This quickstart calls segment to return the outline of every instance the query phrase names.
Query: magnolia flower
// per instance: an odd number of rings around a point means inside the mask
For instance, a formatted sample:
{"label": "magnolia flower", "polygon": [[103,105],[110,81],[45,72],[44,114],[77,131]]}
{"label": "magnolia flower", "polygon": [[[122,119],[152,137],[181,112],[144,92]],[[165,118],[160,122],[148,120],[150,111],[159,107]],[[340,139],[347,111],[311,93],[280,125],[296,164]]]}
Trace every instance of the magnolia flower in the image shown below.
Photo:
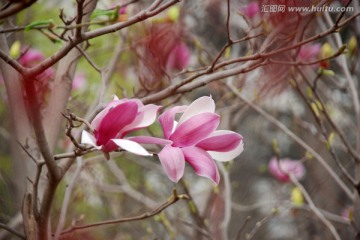
{"label": "magnolia flower", "polygon": [[[41,103],[41,108],[45,108],[49,94],[51,91],[53,87],[53,78],[55,74],[54,69],[50,67],[43,71],[43,72],[36,76],[36,80],[34,83],[36,91],[36,94],[40,97],[38,97]],[[25,67],[31,67],[35,66],[45,59],[45,57],[39,50],[31,48],[28,48],[24,53],[19,59],[19,63]]]}
{"label": "magnolia flower", "polygon": [[166,69],[173,70],[181,70],[187,67],[189,63],[190,57],[190,52],[186,44],[180,42],[176,45],[175,45],[169,54],[168,59],[167,57]]}
{"label": "magnolia flower", "polygon": [[293,174],[299,181],[305,174],[305,168],[302,162],[296,160],[292,160],[288,158],[280,159],[279,160],[275,157],[272,157],[270,161],[268,167],[269,172],[278,180],[282,182],[289,182],[290,180],[289,174]]}
{"label": "magnolia flower", "polygon": [[[25,67],[32,67],[36,65],[45,59],[45,56],[40,51],[36,49],[31,48],[27,50],[26,50],[24,54],[19,58],[19,63],[23,65]],[[54,75],[54,70],[51,68],[47,68],[44,72],[39,75],[40,79],[48,79],[53,77]]]}
{"label": "magnolia flower", "polygon": [[[137,44],[135,49],[139,62],[139,68],[138,75],[142,87],[148,91],[159,90],[163,88],[164,84],[168,84],[168,75],[172,73],[185,68],[188,66],[190,58],[190,50],[183,40],[185,31],[180,23],[175,23],[171,21],[167,22],[155,22],[148,28],[147,26],[146,31],[139,31],[138,38],[143,39]],[[142,33],[142,32],[146,33],[145,37]]]}
{"label": "magnolia flower", "polygon": [[259,4],[256,2],[252,2],[250,3],[246,6],[242,8],[241,9],[241,13],[249,19],[253,19],[256,15],[260,13],[260,11]]}
{"label": "magnolia flower", "polygon": [[84,73],[82,72],[78,72],[80,73],[75,73],[72,84],[72,89],[74,90],[78,90],[80,91],[85,89],[87,83],[86,82],[86,78]]}
{"label": "magnolia flower", "polygon": [[301,46],[301,47],[298,54],[298,58],[303,61],[312,62],[317,60],[321,49],[321,45],[319,44],[309,44]]}
{"label": "magnolia flower", "polygon": [[122,99],[120,100],[115,96],[114,100],[107,104],[107,105],[94,119],[91,123],[91,126],[94,131],[94,137],[89,132],[85,131],[82,132],[82,137],[81,142],[92,146],[104,152],[110,152],[120,148],[132,153],[139,155],[148,156],[152,155],[144,149],[141,145],[134,141],[124,138],[127,134],[133,131],[147,127],[155,121],[157,113],[160,107],[152,104],[144,105],[140,100],[134,99]]}
{"label": "magnolia flower", "polygon": [[[165,146],[158,154],[161,163],[167,175],[173,182],[177,182],[184,174],[185,162],[189,163],[198,175],[206,177],[210,179],[218,185],[220,178],[217,167],[213,159],[220,161],[228,161],[233,159],[239,155],[243,150],[243,139],[241,135],[232,131],[222,130],[216,130],[220,121],[220,116],[214,113],[215,109],[215,103],[211,97],[201,97],[188,106],[180,106],[174,107],[166,111],[158,118],[163,130],[165,140],[146,137],[136,137],[137,142],[142,143],[147,143],[164,144]],[[182,113],[179,122],[175,121],[175,114]]]}

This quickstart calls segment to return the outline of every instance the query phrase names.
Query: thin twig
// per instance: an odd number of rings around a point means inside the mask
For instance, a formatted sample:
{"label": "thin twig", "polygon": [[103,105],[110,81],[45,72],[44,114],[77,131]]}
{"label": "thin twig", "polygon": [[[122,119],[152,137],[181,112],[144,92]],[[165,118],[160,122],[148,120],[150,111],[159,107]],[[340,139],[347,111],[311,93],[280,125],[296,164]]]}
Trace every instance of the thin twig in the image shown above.
{"label": "thin twig", "polygon": [[[298,84],[298,82],[296,82],[296,78],[294,78],[295,83],[295,87],[298,92],[307,106],[311,112],[316,121],[320,128],[323,136],[325,140],[328,145],[330,153],[332,156],[337,166],[338,166],[342,173],[349,182],[354,186],[356,185],[355,179],[349,174],[338,158],[338,157],[334,151],[333,147],[331,145],[327,140],[327,136],[330,134],[327,134],[325,127],[322,120],[315,111],[311,105],[311,104],[304,94],[300,88]],[[322,107],[322,110],[325,111],[325,106],[322,101],[318,98],[318,102],[319,100]],[[304,76],[299,68],[299,70],[303,78],[309,83],[305,75]],[[319,97],[316,91],[315,94],[316,96]]]}
{"label": "thin twig", "polygon": [[267,215],[259,221],[258,222],[257,221],[255,225],[250,232],[246,234],[246,240],[250,240],[254,238],[255,234],[259,231],[259,229],[265,225],[274,215],[275,214],[272,210],[271,213]]}
{"label": "thin twig", "polygon": [[310,208],[313,212],[320,220],[330,231],[335,239],[337,240],[341,240],[341,239],[335,228],[331,223],[331,222],[327,220],[321,212],[315,205],[310,196],[307,192],[303,186],[296,178],[291,172],[289,175],[291,180],[298,188],[302,193],[304,197],[308,203]]}
{"label": "thin twig", "polygon": [[101,70],[90,57],[81,47],[77,46],[76,47],[79,51],[84,57],[91,66],[99,73],[101,73]]}
{"label": "thin twig", "polygon": [[197,225],[201,228],[205,230],[207,233],[211,233],[211,232],[206,224],[205,220],[200,214],[199,210],[192,197],[188,188],[187,183],[183,180],[181,178],[180,182],[185,192],[185,193],[189,198],[188,206],[192,217]]}
{"label": "thin twig", "polygon": [[20,233],[8,226],[6,224],[0,223],[0,228],[1,228],[15,235],[20,238],[25,240],[27,238],[22,234]]}
{"label": "thin twig", "polygon": [[60,236],[62,230],[65,223],[66,215],[68,207],[70,200],[71,194],[77,180],[84,165],[81,158],[77,158],[77,166],[74,174],[66,190],[61,209],[58,225],[53,239],[56,240],[58,240]]}
{"label": "thin twig", "polygon": [[173,192],[172,196],[166,201],[158,207],[150,211],[137,216],[130,217],[112,220],[104,221],[96,223],[86,225],[78,226],[73,226],[66,230],[61,233],[61,235],[72,233],[76,231],[91,228],[110,225],[113,224],[142,220],[153,217],[153,216],[157,215],[170,206],[182,199],[189,199],[189,197],[185,194],[178,195],[178,194],[175,188]]}
{"label": "thin twig", "polygon": [[27,0],[25,1],[11,1],[9,7],[5,9],[0,11],[0,19],[4,19],[17,13],[27,8],[37,1],[38,0]]}
{"label": "thin twig", "polygon": [[242,223],[240,228],[237,234],[236,240],[240,240],[241,238],[242,233],[246,226],[249,222],[251,219],[250,215],[249,217],[248,215],[243,223]]}
{"label": "thin twig", "polygon": [[228,89],[232,91],[235,95],[235,96],[243,101],[253,109],[284,132],[287,135],[312,155],[324,168],[346,194],[349,198],[353,200],[354,196],[352,192],[322,157],[319,153],[318,153],[305,142],[296,135],[282,123],[271,115],[269,114],[259,107],[242,96],[236,88],[236,87],[229,83],[227,83]]}
{"label": "thin twig", "polygon": [[222,234],[222,239],[224,240],[228,239],[228,228],[230,223],[231,217],[231,206],[232,202],[231,200],[232,196],[230,180],[229,174],[222,163],[220,161],[217,165],[222,175],[224,190],[223,189],[224,209],[224,217],[221,224]]}

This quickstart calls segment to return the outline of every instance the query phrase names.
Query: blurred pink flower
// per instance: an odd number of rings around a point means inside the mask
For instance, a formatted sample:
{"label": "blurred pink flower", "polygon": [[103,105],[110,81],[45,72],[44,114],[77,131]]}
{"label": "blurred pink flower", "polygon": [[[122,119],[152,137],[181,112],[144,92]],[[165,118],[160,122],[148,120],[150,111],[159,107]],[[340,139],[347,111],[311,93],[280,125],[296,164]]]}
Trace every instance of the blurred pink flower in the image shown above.
{"label": "blurred pink flower", "polygon": [[[45,59],[45,57],[40,51],[36,49],[30,48],[31,49],[27,49],[23,55],[19,58],[19,63],[23,65],[25,67],[32,67],[36,65]],[[54,76],[54,70],[51,68],[49,68],[39,75],[40,80],[51,78]]]}
{"label": "blurred pink flower", "polygon": [[272,157],[270,161],[268,167],[268,169],[272,176],[276,178],[278,180],[282,182],[289,182],[290,180],[289,174],[293,174],[298,180],[302,179],[305,174],[305,168],[302,162],[296,160],[292,160],[288,158],[279,159],[279,161],[276,157]]}
{"label": "blurred pink flower", "polygon": [[141,32],[136,38],[143,39],[137,44],[135,49],[139,62],[139,66],[138,77],[143,88],[148,91],[161,90],[164,86],[164,84],[168,84],[168,76],[171,72],[184,69],[189,65],[190,53],[188,46],[184,42],[185,36],[183,27],[179,24],[175,24],[174,22],[156,22],[149,27],[146,27],[146,31],[139,31],[147,33],[145,37]]}
{"label": "blurred pink flower", "polygon": [[[166,146],[157,154],[166,173],[171,180],[176,182],[183,176],[186,162],[192,167],[199,176],[207,177],[218,185],[220,178],[217,167],[213,159],[220,161],[228,161],[233,159],[239,155],[243,150],[243,137],[239,134],[231,131],[221,130],[215,131],[220,121],[220,116],[214,113],[215,109],[215,103],[211,97],[201,97],[188,106],[179,106],[171,108],[163,113],[158,119],[162,127],[165,139],[169,141],[169,143],[159,142],[153,138],[149,140],[147,137],[136,137],[137,142],[142,143],[147,143],[162,144]],[[175,117],[177,113],[182,113],[179,122],[175,121]],[[165,141],[160,139],[159,141]]]}
{"label": "blurred pink flower", "polygon": [[180,42],[176,45],[175,45],[168,55],[166,67],[169,70],[181,70],[187,67],[189,63],[190,57],[190,52],[186,44],[182,42]]}
{"label": "blurred pink flower", "polygon": [[[53,68],[47,68],[47,69],[43,71],[43,72],[36,76],[36,80],[34,83],[36,91],[36,93],[39,97],[39,99],[41,102],[41,107],[44,107],[46,105],[48,96],[51,91],[53,87],[53,81],[52,81],[55,74]],[[31,48],[24,50],[25,51],[23,55],[19,58],[19,63],[25,67],[26,67],[30,68],[35,66],[45,59],[45,57],[39,50]]]}
{"label": "blurred pink flower", "polygon": [[75,90],[84,90],[84,89],[86,86],[86,78],[84,73],[82,72],[78,72],[80,73],[76,73],[73,80],[72,85],[72,89]]}
{"label": "blurred pink flower", "polygon": [[119,14],[126,14],[127,6],[123,6],[125,7],[120,7],[119,12]]}
{"label": "blurred pink flower", "polygon": [[256,2],[251,2],[246,6],[241,8],[241,13],[249,19],[253,19],[254,17],[260,13],[260,11],[259,4]]}
{"label": "blurred pink flower", "polygon": [[307,62],[312,62],[317,60],[321,49],[321,44],[309,44],[301,46],[298,56],[299,60]]}
{"label": "blurred pink flower", "polygon": [[354,210],[354,206],[348,206],[346,207],[342,210],[341,215],[344,220],[352,220],[353,218]]}
{"label": "blurred pink flower", "polygon": [[150,126],[156,119],[156,116],[160,106],[154,105],[153,104],[145,105],[138,99],[118,99],[116,96],[94,119],[91,123],[91,127],[94,129],[94,137],[89,132],[85,131],[82,132],[82,137],[81,142],[95,147],[104,152],[109,152],[114,151],[120,148],[132,153],[139,155],[148,156],[152,155],[145,150],[141,145],[136,142],[129,139],[125,139],[125,136],[130,132]]}

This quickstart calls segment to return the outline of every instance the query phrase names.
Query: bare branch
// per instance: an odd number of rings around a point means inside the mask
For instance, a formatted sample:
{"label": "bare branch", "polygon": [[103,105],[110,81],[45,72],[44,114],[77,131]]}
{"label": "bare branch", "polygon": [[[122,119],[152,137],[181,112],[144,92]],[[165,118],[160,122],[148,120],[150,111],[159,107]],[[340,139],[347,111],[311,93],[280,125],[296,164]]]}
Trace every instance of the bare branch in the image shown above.
{"label": "bare branch", "polygon": [[0,11],[0,19],[3,19],[13,15],[25,9],[30,6],[38,0],[25,0],[23,1],[10,1],[10,6],[9,6],[5,9]]}
{"label": "bare branch", "polygon": [[26,239],[24,235],[18,232],[5,224],[1,223],[0,224],[0,228],[1,228],[13,234],[21,239],[25,239],[24,240]]}
{"label": "bare branch", "polygon": [[150,211],[137,216],[130,217],[112,220],[105,221],[86,225],[80,226],[73,226],[66,230],[61,233],[61,235],[72,233],[76,231],[91,228],[116,224],[141,220],[145,219],[150,218],[160,213],[164,210],[178,201],[182,199],[189,199],[188,195],[183,194],[179,195],[178,194],[175,188],[173,194],[170,198],[158,207]]}
{"label": "bare branch", "polygon": [[346,194],[349,198],[353,200],[354,196],[351,190],[347,186],[327,163],[322,157],[322,156],[296,135],[282,123],[272,116],[256,105],[243,97],[238,91],[234,85],[227,83],[228,89],[234,93],[236,97],[240,99],[261,115],[265,117],[269,121],[279,128],[287,135],[302,147],[312,154],[324,168]]}
{"label": "bare branch", "polygon": [[310,196],[305,189],[301,183],[300,185],[300,183],[292,173],[289,174],[291,180],[298,188],[302,193],[304,197],[308,203],[310,208],[313,212],[320,220],[330,231],[335,239],[337,240],[341,240],[341,239],[336,229],[331,223],[331,222],[327,220],[321,212],[315,205]]}

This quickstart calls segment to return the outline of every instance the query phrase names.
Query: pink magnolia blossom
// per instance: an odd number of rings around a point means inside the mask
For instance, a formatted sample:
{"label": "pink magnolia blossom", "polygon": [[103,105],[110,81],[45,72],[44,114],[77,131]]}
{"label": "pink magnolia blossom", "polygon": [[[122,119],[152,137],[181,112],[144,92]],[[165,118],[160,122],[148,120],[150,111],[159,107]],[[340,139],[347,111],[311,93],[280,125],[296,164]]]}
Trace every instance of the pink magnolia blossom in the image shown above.
{"label": "pink magnolia blossom", "polygon": [[[45,56],[40,51],[36,49],[31,48],[27,50],[26,50],[24,54],[19,58],[19,63],[23,65],[25,67],[32,67],[36,65],[45,59]],[[51,68],[47,68],[40,76],[40,80],[52,78],[54,74],[54,70]]]}
{"label": "pink magnolia blossom", "polygon": [[190,52],[186,44],[181,42],[180,42],[176,45],[175,45],[169,54],[167,61],[166,68],[170,70],[181,70],[187,67],[189,63],[190,57]]}
{"label": "pink magnolia blossom", "polygon": [[254,17],[260,13],[260,11],[259,4],[256,2],[252,2],[250,3],[246,6],[242,8],[241,9],[241,13],[249,19],[253,19]]}
{"label": "pink magnolia blossom", "polygon": [[114,151],[120,148],[132,153],[139,155],[148,156],[152,155],[144,149],[141,145],[136,142],[124,137],[130,132],[150,126],[156,119],[156,116],[160,106],[154,105],[153,104],[145,105],[138,99],[118,99],[116,96],[94,119],[90,124],[94,131],[94,137],[89,132],[85,131],[82,132],[82,137],[81,142],[95,147],[104,152],[109,152]]}
{"label": "pink magnolia blossom", "polygon": [[[169,142],[165,143],[163,139],[158,141],[156,139],[147,137],[136,137],[135,139],[140,143],[146,143],[165,144],[164,148],[157,154],[166,173],[171,180],[176,182],[183,176],[186,162],[193,168],[196,174],[210,179],[218,185],[220,178],[217,167],[213,159],[220,161],[228,161],[233,159],[239,155],[243,150],[243,139],[241,135],[232,131],[222,130],[216,130],[220,121],[220,116],[214,113],[215,109],[215,103],[211,97],[201,97],[188,106],[180,106],[174,107],[166,111],[159,117],[159,121],[162,127],[165,139]],[[175,117],[177,113],[182,113],[179,122],[175,121]]]}
{"label": "pink magnolia blossom", "polygon": [[299,60],[305,61],[308,62],[312,62],[317,60],[321,49],[321,45],[319,44],[306,44],[308,45],[303,45],[300,49],[298,55]]}
{"label": "pink magnolia blossom", "polygon": [[76,73],[73,80],[72,85],[72,89],[75,90],[84,90],[84,89],[86,86],[86,78],[84,73],[82,72],[78,72],[80,73]]}
{"label": "pink magnolia blossom", "polygon": [[[37,74],[35,84],[36,94],[38,95],[41,102],[41,107],[45,107],[45,106],[47,102],[48,96],[51,91],[53,87],[53,81],[52,81],[55,74],[53,68],[48,68],[38,75]],[[45,57],[39,50],[31,48],[25,50],[23,55],[19,58],[19,63],[25,67],[33,67],[35,66],[45,59]]]}
{"label": "pink magnolia blossom", "polygon": [[289,174],[293,174],[296,178],[300,180],[305,174],[305,168],[302,162],[296,160],[292,160],[288,158],[279,159],[279,161],[276,157],[272,157],[270,161],[268,167],[268,169],[272,176],[274,177],[278,180],[282,182],[289,182],[290,180]]}

